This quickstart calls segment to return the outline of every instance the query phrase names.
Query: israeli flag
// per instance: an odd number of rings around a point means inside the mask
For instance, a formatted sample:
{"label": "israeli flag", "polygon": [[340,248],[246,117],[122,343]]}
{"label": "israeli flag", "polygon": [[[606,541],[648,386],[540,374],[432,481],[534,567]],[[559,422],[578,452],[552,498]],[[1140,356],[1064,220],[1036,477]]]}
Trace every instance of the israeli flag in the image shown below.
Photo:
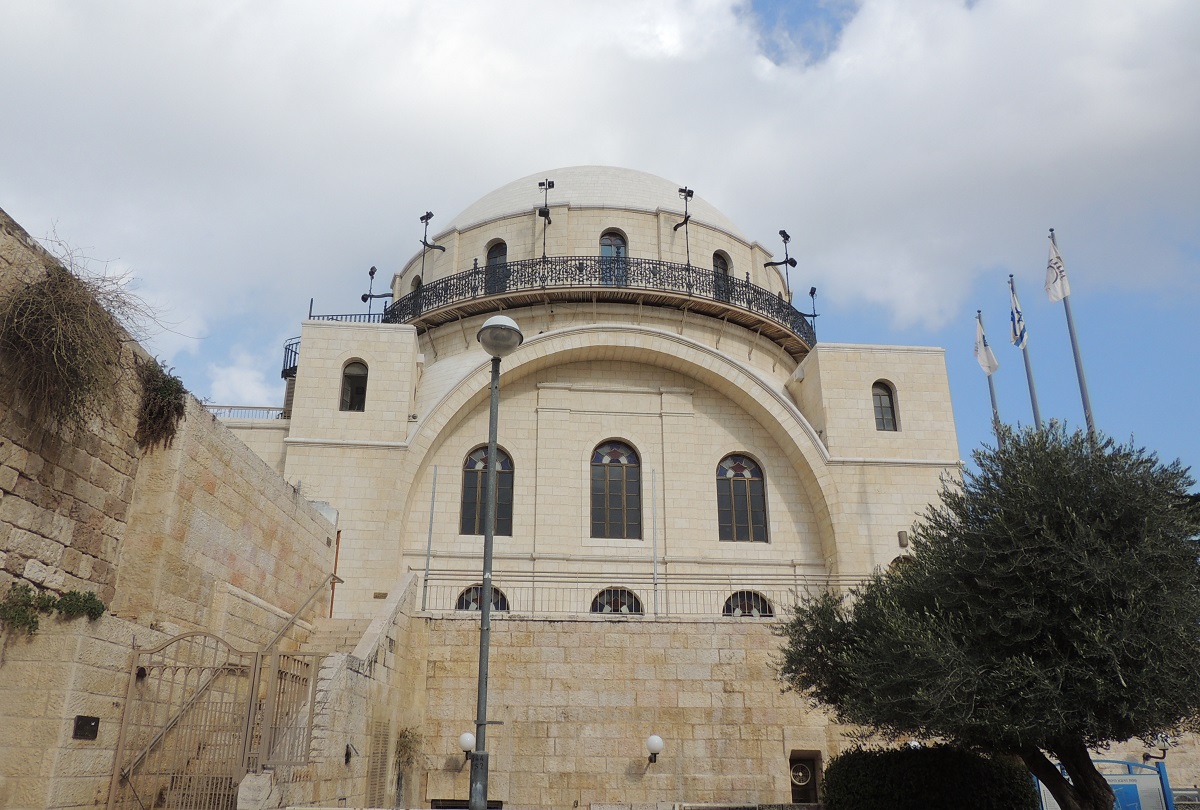
{"label": "israeli flag", "polygon": [[999,364],[986,338],[981,319],[977,317],[977,334],[975,344],[974,353],[976,358],[986,375],[990,376],[998,369]]}

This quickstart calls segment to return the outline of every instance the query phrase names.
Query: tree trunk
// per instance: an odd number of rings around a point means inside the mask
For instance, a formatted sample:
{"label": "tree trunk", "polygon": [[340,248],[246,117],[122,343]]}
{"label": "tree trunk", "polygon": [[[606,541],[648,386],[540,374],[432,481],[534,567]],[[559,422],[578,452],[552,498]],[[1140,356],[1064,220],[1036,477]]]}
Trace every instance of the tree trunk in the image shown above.
{"label": "tree trunk", "polygon": [[1114,810],[1115,796],[1107,781],[1094,765],[1084,744],[1078,740],[1058,740],[1051,751],[1059,760],[1071,780],[1066,779],[1060,770],[1041,750],[1034,748],[1022,750],[1020,756],[1028,768],[1047,788],[1062,810]]}

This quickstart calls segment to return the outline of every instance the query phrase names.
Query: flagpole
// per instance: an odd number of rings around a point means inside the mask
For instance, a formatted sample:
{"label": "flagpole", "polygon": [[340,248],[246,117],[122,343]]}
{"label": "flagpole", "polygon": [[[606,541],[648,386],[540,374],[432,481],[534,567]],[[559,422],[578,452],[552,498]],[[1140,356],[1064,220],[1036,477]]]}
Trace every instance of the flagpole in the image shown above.
{"label": "flagpole", "polygon": [[[1072,312],[1069,301],[1069,291],[1062,299],[1066,316],[1066,320],[1078,378],[1087,429],[1090,437],[1095,435],[1094,421],[1083,367],[1077,341]],[[1057,247],[1054,229],[1049,228],[1049,237],[1057,254]]]}
{"label": "flagpole", "polygon": [[[992,374],[985,372],[988,384],[993,418],[993,428],[998,440],[1000,440],[1000,425],[1001,425],[997,401]],[[977,320],[982,331],[983,329],[981,310],[977,310]]]}
{"label": "flagpole", "polygon": [[[1026,338],[1023,342],[1022,348],[1024,363],[1031,400],[1032,410],[1036,429],[1040,431],[1042,427],[1040,412],[1031,367],[1030,358]],[[1009,278],[1010,291],[1015,302],[1016,296],[1014,278],[1010,273]]]}

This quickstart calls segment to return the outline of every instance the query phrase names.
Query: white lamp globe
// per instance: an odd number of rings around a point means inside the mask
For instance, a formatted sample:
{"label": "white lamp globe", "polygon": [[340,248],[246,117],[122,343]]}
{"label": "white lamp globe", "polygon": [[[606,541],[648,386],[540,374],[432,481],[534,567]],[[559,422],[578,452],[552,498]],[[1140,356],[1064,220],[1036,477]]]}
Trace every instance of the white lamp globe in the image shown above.
{"label": "white lamp globe", "polygon": [[650,735],[646,741],[646,747],[648,752],[653,755],[659,755],[664,749],[664,741],[659,735]]}
{"label": "white lamp globe", "polygon": [[468,753],[474,749],[476,742],[476,738],[472,733],[466,732],[461,735],[458,739],[458,744],[461,750]]}
{"label": "white lamp globe", "polygon": [[486,320],[477,334],[477,340],[486,352],[492,357],[503,358],[520,346],[523,341],[523,334],[515,321],[507,316],[495,315]]}

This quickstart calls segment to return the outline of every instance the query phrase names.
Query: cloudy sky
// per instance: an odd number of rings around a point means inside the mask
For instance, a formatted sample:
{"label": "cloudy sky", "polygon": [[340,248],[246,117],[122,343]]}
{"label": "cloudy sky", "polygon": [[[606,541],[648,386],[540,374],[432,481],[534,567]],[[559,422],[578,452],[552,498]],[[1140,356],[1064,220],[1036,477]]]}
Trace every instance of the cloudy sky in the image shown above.
{"label": "cloudy sky", "polygon": [[1192,0],[800,0],[791,3],[723,0],[352,2],[109,2],[6,0],[0,8],[0,205],[36,237],[55,234],[111,271],[131,271],[168,326],[148,342],[198,396],[220,404],[279,405],[281,349],[307,312],[360,312],[371,264],[387,279],[414,253],[426,209],[444,224],[476,198],[515,178],[565,165],[608,164],[644,170],[690,186],[769,248],[789,229],[797,290],[817,286],[820,340],[945,346],[963,457],[990,435],[987,381],[972,356],[975,310],[982,309],[1001,367],[994,378],[1005,421],[1032,421],[1020,352],[1007,343],[1008,273],[1014,273],[1024,305],[1042,416],[1083,422],[1061,304],[1050,304],[1042,291],[1049,227],[1055,227],[1072,287],[1072,301],[1098,427],[1200,468],[1198,344],[1200,295],[1200,5]]}

